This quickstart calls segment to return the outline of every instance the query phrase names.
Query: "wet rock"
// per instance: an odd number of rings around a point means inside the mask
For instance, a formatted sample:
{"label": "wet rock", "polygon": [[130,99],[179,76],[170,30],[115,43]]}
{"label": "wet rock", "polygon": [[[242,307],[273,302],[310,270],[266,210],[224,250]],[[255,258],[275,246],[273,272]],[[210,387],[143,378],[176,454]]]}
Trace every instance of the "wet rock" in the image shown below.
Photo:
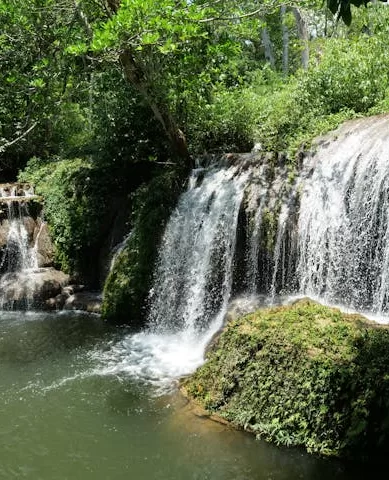
{"label": "wet rock", "polygon": [[1,297],[0,301],[2,308],[20,308],[35,307],[33,308],[45,307],[47,300],[61,293],[62,289],[69,281],[69,276],[64,273],[53,268],[44,268],[31,271],[9,272],[2,276],[0,280],[0,285]]}
{"label": "wet rock", "polygon": [[47,267],[52,266],[54,254],[54,247],[52,242],[50,236],[49,230],[47,224],[39,219],[37,219],[34,230],[33,234],[35,246],[37,254],[38,266],[41,267]]}
{"label": "wet rock", "polygon": [[80,310],[92,313],[100,313],[101,309],[102,297],[100,293],[94,292],[79,292],[71,295],[66,300],[63,308],[66,310]]}
{"label": "wet rock", "polygon": [[67,294],[68,297],[76,293],[82,292],[85,288],[85,286],[84,285],[76,284],[70,284],[63,288],[62,293]]}

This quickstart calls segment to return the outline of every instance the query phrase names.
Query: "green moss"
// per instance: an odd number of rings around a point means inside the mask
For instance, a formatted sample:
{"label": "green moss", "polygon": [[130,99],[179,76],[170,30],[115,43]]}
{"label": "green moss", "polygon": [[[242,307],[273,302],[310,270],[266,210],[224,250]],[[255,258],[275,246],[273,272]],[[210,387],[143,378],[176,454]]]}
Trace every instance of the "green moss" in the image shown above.
{"label": "green moss", "polygon": [[266,208],[263,213],[261,227],[261,247],[262,251],[272,254],[275,246],[278,226],[279,206],[275,211],[271,211]]}
{"label": "green moss", "polygon": [[220,415],[234,424],[253,432],[259,437],[283,445],[303,446],[309,451],[327,455],[369,457],[387,452],[389,445],[389,329],[378,326],[359,316],[342,314],[339,310],[328,308],[307,300],[299,302],[292,306],[261,310],[228,325],[208,355],[207,362],[183,383],[188,394],[196,399],[209,411]]}
{"label": "green moss", "polygon": [[98,267],[97,259],[99,247],[107,233],[107,227],[110,223],[109,203],[112,195],[107,172],[96,167],[91,159],[86,158],[64,159],[53,159],[49,163],[37,158],[33,158],[29,162],[25,170],[19,174],[19,179],[34,184],[36,193],[43,196],[44,202],[44,213],[50,227],[55,248],[55,262],[58,268],[66,272],[80,275],[85,278],[98,276],[95,271]]}
{"label": "green moss", "polygon": [[133,224],[132,233],[125,248],[118,257],[113,268],[108,277],[104,289],[102,315],[106,320],[117,323],[123,323],[136,327],[142,326],[145,314],[145,301],[149,290],[158,248],[165,224],[183,186],[183,172],[171,171],[154,178],[149,184],[140,187],[134,195]]}

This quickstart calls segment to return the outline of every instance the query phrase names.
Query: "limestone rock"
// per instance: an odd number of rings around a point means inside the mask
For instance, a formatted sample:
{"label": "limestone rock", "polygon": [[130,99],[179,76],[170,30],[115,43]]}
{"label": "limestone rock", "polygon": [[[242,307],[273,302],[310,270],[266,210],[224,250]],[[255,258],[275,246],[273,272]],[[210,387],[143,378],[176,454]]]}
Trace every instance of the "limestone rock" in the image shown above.
{"label": "limestone rock", "polygon": [[44,306],[46,300],[61,293],[62,289],[69,281],[69,276],[66,274],[53,268],[43,268],[32,271],[12,272],[7,273],[0,278],[0,290],[2,294],[1,301],[3,308],[22,308],[27,306],[36,307]]}
{"label": "limestone rock", "polygon": [[53,262],[54,252],[54,247],[51,240],[49,230],[47,224],[40,219],[37,219],[34,230],[33,235],[37,253],[39,267],[46,267],[51,266]]}

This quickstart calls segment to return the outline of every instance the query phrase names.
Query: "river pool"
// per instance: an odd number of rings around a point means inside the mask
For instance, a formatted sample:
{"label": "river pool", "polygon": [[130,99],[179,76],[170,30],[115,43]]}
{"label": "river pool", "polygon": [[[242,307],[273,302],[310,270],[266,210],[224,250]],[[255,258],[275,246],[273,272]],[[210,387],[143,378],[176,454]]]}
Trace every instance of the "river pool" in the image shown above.
{"label": "river pool", "polygon": [[115,329],[105,326],[98,317],[71,313],[56,314],[0,312],[0,479],[64,480],[157,479],[165,480],[204,479],[221,480],[340,480],[366,478],[364,473],[338,462],[319,459],[296,449],[279,448],[256,440],[251,436],[203,418],[179,394],[173,383],[170,389],[161,390],[158,386],[120,371],[105,368],[104,362],[112,348],[130,334],[122,329]]}

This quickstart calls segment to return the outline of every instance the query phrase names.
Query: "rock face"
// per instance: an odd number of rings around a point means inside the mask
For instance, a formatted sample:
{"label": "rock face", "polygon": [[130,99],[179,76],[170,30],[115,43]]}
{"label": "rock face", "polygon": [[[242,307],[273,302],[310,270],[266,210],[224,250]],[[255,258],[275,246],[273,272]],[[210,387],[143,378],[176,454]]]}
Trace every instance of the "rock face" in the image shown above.
{"label": "rock face", "polygon": [[189,378],[183,381],[183,387],[188,395],[196,400],[211,413],[218,415],[236,425],[277,444],[303,446],[309,451],[327,455],[344,456],[370,459],[387,453],[389,446],[389,328],[371,322],[361,316],[342,314],[339,310],[328,308],[308,300],[302,300],[290,306],[260,310],[228,324],[214,347],[208,354],[206,363]]}
{"label": "rock face", "polygon": [[47,224],[40,219],[37,219],[33,233],[33,240],[35,245],[38,264],[38,267],[48,267],[52,266],[53,262],[54,254],[54,247],[52,242],[50,236],[49,230]]}
{"label": "rock face", "polygon": [[1,303],[0,307],[3,309],[36,308],[45,308],[46,300],[59,294],[64,286],[68,284],[70,277],[66,274],[53,268],[42,268],[34,271],[27,271],[10,272],[3,275],[0,279]]}

